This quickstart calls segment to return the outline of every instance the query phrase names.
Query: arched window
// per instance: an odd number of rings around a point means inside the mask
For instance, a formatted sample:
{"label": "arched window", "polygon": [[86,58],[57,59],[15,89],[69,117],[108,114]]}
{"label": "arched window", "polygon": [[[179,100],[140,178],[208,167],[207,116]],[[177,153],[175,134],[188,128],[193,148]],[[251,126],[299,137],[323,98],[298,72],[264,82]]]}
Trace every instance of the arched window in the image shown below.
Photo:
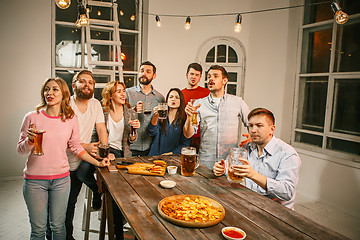
{"label": "arched window", "polygon": [[222,66],[228,71],[229,75],[228,83],[226,89],[227,93],[243,97],[244,93],[244,84],[245,62],[245,54],[243,46],[240,41],[230,38],[217,38],[206,41],[202,46],[198,53],[197,57],[197,61],[201,63],[205,71],[203,84],[206,88],[207,85],[206,80],[207,71],[211,65],[217,64]]}

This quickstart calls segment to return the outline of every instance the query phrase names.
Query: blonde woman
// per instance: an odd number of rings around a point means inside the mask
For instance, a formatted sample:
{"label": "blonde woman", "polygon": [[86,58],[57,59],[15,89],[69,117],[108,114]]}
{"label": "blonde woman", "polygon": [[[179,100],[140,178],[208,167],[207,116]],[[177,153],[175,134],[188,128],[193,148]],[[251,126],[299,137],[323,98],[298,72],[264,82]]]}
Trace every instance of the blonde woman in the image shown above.
{"label": "blonde woman", "polygon": [[[24,171],[24,177],[23,194],[28,210],[31,227],[31,239],[44,239],[48,215],[52,232],[52,239],[65,239],[66,235],[65,224],[65,217],[70,188],[69,165],[66,150],[69,147],[72,152],[77,155],[83,160],[87,161],[99,167],[103,167],[108,165],[108,159],[99,162],[88,154],[83,148],[79,137],[78,120],[69,104],[70,94],[68,87],[65,81],[60,78],[49,78],[43,85],[41,91],[41,103],[37,106],[36,110],[25,115],[21,128],[20,138],[17,145],[18,152],[23,155],[29,154],[26,163]],[[42,147],[44,155],[39,156],[34,154],[34,140],[37,134],[37,130],[44,130]]]}
{"label": "blonde woman", "polygon": [[140,123],[138,119],[134,120],[130,120],[130,114],[135,114],[136,112],[132,109],[130,105],[126,99],[126,93],[125,91],[126,87],[124,83],[119,81],[112,81],[107,83],[102,92],[102,99],[101,101],[103,108],[105,119],[105,124],[107,128],[110,151],[112,153],[117,157],[131,157],[130,144],[135,142],[137,138],[137,134],[131,135],[130,132],[130,125],[136,130],[140,127]]}

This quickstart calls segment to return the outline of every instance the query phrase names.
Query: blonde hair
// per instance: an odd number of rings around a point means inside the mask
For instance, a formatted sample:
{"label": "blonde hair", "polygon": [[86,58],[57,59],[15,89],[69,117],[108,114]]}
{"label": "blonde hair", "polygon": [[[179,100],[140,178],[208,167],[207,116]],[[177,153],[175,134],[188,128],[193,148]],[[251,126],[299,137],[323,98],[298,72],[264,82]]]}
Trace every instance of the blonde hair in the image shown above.
{"label": "blonde hair", "polygon": [[[104,112],[108,112],[112,107],[111,100],[111,98],[114,93],[116,89],[116,86],[119,85],[123,86],[124,89],[126,89],[126,87],[124,83],[117,80],[118,81],[114,81],[108,82],[102,91],[102,98],[101,102],[103,107],[104,107]],[[125,105],[130,108],[132,108],[131,107],[128,101],[126,99],[124,105]]]}
{"label": "blonde hair", "polygon": [[58,78],[50,78],[45,81],[41,89],[41,103],[36,106],[36,111],[38,112],[43,108],[47,106],[46,100],[44,94],[46,85],[51,81],[55,81],[58,85],[62,93],[63,97],[60,107],[60,114],[61,120],[65,122],[67,118],[68,119],[72,119],[75,114],[73,110],[70,105],[70,92],[66,82],[62,79],[57,77]]}

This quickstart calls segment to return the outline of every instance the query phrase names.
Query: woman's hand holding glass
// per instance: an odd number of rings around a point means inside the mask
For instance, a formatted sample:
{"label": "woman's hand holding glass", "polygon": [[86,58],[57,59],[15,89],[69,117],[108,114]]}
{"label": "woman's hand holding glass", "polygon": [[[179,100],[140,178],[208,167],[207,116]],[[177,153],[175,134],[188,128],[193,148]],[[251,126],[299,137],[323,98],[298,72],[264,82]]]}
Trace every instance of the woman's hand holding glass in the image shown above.
{"label": "woman's hand holding glass", "polygon": [[30,127],[27,132],[27,136],[29,140],[30,143],[33,144],[35,139],[37,135],[37,130],[34,126],[34,124],[30,124]]}

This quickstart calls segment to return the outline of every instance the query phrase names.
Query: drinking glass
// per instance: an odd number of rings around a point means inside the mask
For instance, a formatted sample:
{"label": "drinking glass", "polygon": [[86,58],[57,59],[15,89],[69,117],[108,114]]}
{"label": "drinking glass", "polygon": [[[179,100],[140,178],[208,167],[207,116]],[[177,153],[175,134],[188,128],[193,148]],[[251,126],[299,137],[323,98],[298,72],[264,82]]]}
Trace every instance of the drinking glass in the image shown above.
{"label": "drinking glass", "polygon": [[181,150],[181,175],[186,176],[191,176],[195,175],[195,170],[199,165],[199,158],[197,154],[196,153],[196,148],[194,147],[183,147]]}
{"label": "drinking glass", "polygon": [[34,140],[35,145],[34,154],[34,155],[38,155],[39,156],[44,155],[42,147],[43,138],[43,134],[47,131],[41,130],[37,130],[36,132],[36,136]]}
{"label": "drinking glass", "polygon": [[131,120],[130,125],[130,136],[132,136],[132,137],[136,135],[136,130],[133,126],[132,123],[133,121],[138,119],[138,115],[137,112],[133,111],[132,110],[129,114],[130,122]]}
{"label": "drinking glass", "polygon": [[242,161],[239,159],[242,158],[247,159],[248,155],[248,153],[246,149],[242,148],[233,148],[230,150],[230,154],[227,159],[227,165],[228,172],[227,179],[232,182],[240,183],[244,183],[244,177],[239,176],[234,174],[233,166],[236,165],[242,165]]}
{"label": "drinking glass", "polygon": [[[197,119],[198,113],[197,111],[193,113],[191,117],[191,125],[193,126],[197,126]],[[191,104],[193,105],[195,101],[195,99],[190,99]]]}
{"label": "drinking glass", "polygon": [[107,158],[110,152],[110,148],[108,144],[104,144],[100,143],[98,146],[99,151],[99,155],[100,159]]}
{"label": "drinking glass", "polygon": [[168,111],[168,107],[167,103],[159,103],[158,105],[158,109],[159,119],[166,119],[167,117]]}

